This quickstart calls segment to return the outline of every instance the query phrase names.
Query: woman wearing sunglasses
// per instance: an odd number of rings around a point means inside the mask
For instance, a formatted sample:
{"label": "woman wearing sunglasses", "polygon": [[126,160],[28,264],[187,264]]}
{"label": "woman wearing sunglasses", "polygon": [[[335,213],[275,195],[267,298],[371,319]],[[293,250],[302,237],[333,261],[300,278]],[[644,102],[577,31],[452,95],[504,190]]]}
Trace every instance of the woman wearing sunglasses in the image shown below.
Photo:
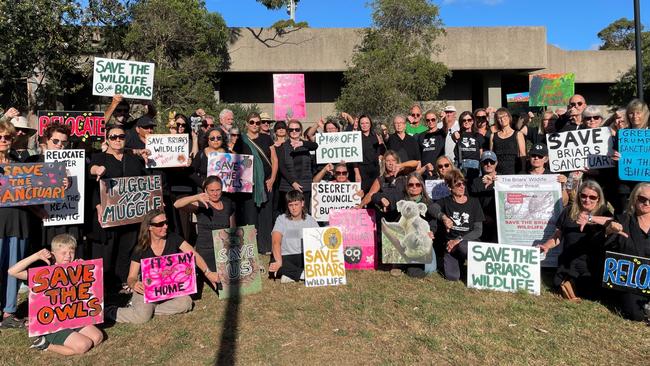
{"label": "woman wearing sunglasses", "polygon": [[574,202],[561,213],[556,223],[556,231],[550,239],[540,246],[541,251],[545,254],[562,243],[561,251],[558,260],[558,267],[554,277],[554,285],[559,287],[563,297],[572,301],[579,301],[581,297],[593,298],[600,286],[602,269],[602,244],[605,239],[604,235],[605,231],[603,226],[611,220],[611,214],[608,210],[601,186],[597,182],[588,180],[582,183],[578,189],[578,196]]}
{"label": "woman wearing sunglasses", "polygon": [[459,119],[460,127],[459,131],[453,133],[452,137],[456,145],[456,155],[458,159],[460,167],[468,180],[478,177],[480,172],[479,160],[483,152],[484,139],[482,135],[477,132],[472,113],[469,111],[463,111],[460,115]]}
{"label": "woman wearing sunglasses", "polygon": [[228,146],[224,137],[224,132],[222,129],[213,127],[206,132],[207,146],[197,154],[197,156],[193,159],[191,167],[192,169],[192,173],[190,177],[196,186],[200,188],[207,176],[207,171],[209,156],[213,153],[232,153]]}
{"label": "woman wearing sunglasses", "polygon": [[[92,231],[88,236],[91,242],[91,258],[103,258],[105,284],[108,291],[122,290],[126,293],[130,291],[127,280],[131,252],[136,243],[137,238],[138,224],[123,225],[104,229],[99,223],[100,205],[99,189],[96,189],[93,195],[93,205],[96,211],[92,218]],[[106,128],[106,137],[107,151],[93,154],[90,161],[89,174],[96,177],[97,183],[101,179],[149,175],[141,158],[125,150],[126,133],[122,127],[114,125]]]}
{"label": "woman wearing sunglasses", "polygon": [[[303,193],[306,202],[311,202],[312,164],[311,152],[317,150],[318,144],[311,141],[301,139],[302,123],[297,120],[289,120],[287,128],[288,138],[278,152],[280,177],[281,177],[279,191],[280,189],[281,201],[278,207],[285,207],[286,203],[281,200],[288,192],[295,189]],[[307,208],[307,213],[311,211],[308,203]]]}

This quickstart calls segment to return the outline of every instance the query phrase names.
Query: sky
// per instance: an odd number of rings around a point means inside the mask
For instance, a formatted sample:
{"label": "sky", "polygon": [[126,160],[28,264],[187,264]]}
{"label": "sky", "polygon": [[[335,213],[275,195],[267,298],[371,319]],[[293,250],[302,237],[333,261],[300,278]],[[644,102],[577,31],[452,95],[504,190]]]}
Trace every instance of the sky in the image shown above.
{"label": "sky", "polygon": [[[634,19],[633,0],[451,0],[433,0],[439,6],[441,18],[445,26],[458,27],[477,26],[481,27],[500,26],[544,26],[547,30],[547,42],[566,50],[582,50],[597,49],[601,42],[597,36],[598,32],[617,19],[624,17]],[[371,25],[371,10],[365,6],[368,0],[301,0],[296,11],[296,21],[306,21],[312,28],[365,27]],[[280,20],[289,18],[285,10],[270,11],[255,0],[205,0],[209,11],[220,12],[229,27],[267,27]],[[641,1],[641,23],[650,22],[650,2]]]}

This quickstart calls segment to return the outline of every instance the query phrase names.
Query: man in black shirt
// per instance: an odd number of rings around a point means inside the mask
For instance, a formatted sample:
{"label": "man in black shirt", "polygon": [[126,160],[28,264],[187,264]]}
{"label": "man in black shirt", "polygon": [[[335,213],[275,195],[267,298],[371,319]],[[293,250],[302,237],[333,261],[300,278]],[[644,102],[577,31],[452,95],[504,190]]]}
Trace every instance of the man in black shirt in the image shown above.
{"label": "man in black shirt", "polygon": [[582,114],[587,106],[587,104],[583,96],[576,94],[570,98],[569,103],[567,107],[567,112],[559,118],[556,122],[555,131],[562,132],[580,129],[583,128]]}

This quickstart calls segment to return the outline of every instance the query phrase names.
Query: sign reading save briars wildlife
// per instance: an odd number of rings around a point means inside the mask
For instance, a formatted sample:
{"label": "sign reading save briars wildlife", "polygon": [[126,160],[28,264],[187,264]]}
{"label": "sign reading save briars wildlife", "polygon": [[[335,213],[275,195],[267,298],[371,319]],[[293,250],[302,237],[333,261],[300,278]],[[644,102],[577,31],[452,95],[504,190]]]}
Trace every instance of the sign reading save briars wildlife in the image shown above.
{"label": "sign reading save briars wildlife", "polygon": [[142,62],[95,57],[93,69],[93,95],[112,97],[117,94],[120,94],[127,98],[151,100],[153,95],[154,72],[155,64]]}
{"label": "sign reading save briars wildlife", "polygon": [[650,182],[650,129],[622,129],[618,131],[618,150],[621,156],[618,165],[619,176],[621,180],[639,181]]}
{"label": "sign reading save briars wildlife", "polygon": [[232,297],[238,297],[250,294],[261,292],[262,286],[256,236],[256,228],[252,225],[212,231],[216,264],[216,271],[219,275],[223,288],[218,295],[220,299],[226,299]]}
{"label": "sign reading save briars wildlife", "polygon": [[189,162],[189,136],[186,134],[149,134],[146,139],[146,149],[151,152],[147,160],[147,167],[152,168],[185,167]]}
{"label": "sign reading save briars wildlife", "polygon": [[222,153],[213,152],[208,155],[207,176],[217,176],[221,178],[223,186],[221,191],[231,193],[242,192],[249,193],[253,192],[253,173],[254,161],[252,155]]}
{"label": "sign reading save briars wildlife", "polygon": [[84,224],[85,188],[85,150],[78,149],[76,150],[45,150],[44,157],[46,162],[56,162],[65,164],[68,183],[68,187],[65,191],[65,199],[61,202],[45,204],[44,207],[47,212],[49,217],[43,220],[43,226]]}
{"label": "sign reading save briars wildlife", "polygon": [[304,253],[303,251],[304,262],[305,286],[310,287],[344,285],[347,283],[343,252],[344,248],[342,231],[337,227],[323,227],[321,228],[304,228],[302,232],[303,236]]}
{"label": "sign reading save briars wildlife", "polygon": [[477,242],[469,241],[468,246],[467,284],[469,288],[488,289],[500,291],[513,292],[523,290],[536,295],[540,294],[541,281],[540,268],[540,250],[536,247],[526,247],[511,245]]}
{"label": "sign reading save briars wildlife", "polygon": [[611,133],[608,127],[588,129],[582,129],[558,133],[546,134],[549,157],[549,163],[551,172],[563,172],[580,170],[584,168],[589,169],[597,169],[615,167],[614,162],[611,157],[613,154],[613,145]]}
{"label": "sign reading save briars wildlife", "polygon": [[311,212],[314,218],[320,222],[325,222],[329,220],[329,212],[333,209],[342,209],[353,208],[361,202],[361,198],[363,194],[360,183],[318,182],[320,183],[312,183]]}
{"label": "sign reading save briars wildlife", "polygon": [[58,124],[70,126],[71,131],[71,136],[82,137],[104,137],[105,133],[105,125],[104,112],[76,111],[54,111],[44,110],[38,112],[38,135],[43,136],[47,127],[51,124]]}
{"label": "sign reading save briars wildlife", "polygon": [[73,329],[103,322],[103,302],[104,298],[103,267],[102,258],[84,261],[79,260],[72,263],[32,268],[28,269],[29,301],[29,315],[28,332],[30,337],[53,333],[65,329]]}
{"label": "sign reading save briars wildlife", "polygon": [[605,258],[602,285],[605,288],[620,290],[628,292],[639,293],[646,296],[650,295],[650,259],[613,252],[608,251]]}
{"label": "sign reading save briars wildlife", "polygon": [[361,131],[350,131],[348,132],[320,133],[315,135],[315,140],[318,145],[316,152],[316,159],[318,164],[333,163],[339,163],[343,161],[347,163],[359,162],[363,162],[363,157],[361,135]]}
{"label": "sign reading save briars wildlife", "polygon": [[330,217],[329,224],[335,227],[340,227],[343,233],[344,252],[345,268],[357,270],[372,270],[376,268],[377,258],[375,254],[376,232],[376,224],[374,210],[368,209],[337,209],[330,211]]}
{"label": "sign reading save briars wildlife", "polygon": [[144,302],[148,303],[162,301],[182,296],[191,295],[197,292],[196,276],[195,271],[195,258],[192,252],[145,258],[141,259],[141,265],[142,281],[144,288]]}
{"label": "sign reading save briars wildlife", "polygon": [[146,214],[151,210],[159,208],[163,206],[161,177],[157,175],[150,176],[140,176],[102,179],[100,182],[100,223],[103,228],[137,223],[141,222]]}
{"label": "sign reading save briars wildlife", "polygon": [[65,174],[65,164],[57,162],[50,162],[48,163],[22,163],[0,164],[0,207],[23,206],[63,202],[65,199],[64,182]]}

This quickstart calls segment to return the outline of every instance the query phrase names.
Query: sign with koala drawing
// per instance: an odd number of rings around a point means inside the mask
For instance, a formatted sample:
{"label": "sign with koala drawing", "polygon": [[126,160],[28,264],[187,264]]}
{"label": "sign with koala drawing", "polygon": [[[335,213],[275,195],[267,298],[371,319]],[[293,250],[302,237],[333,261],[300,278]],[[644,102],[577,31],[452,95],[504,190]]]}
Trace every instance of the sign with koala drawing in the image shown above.
{"label": "sign with koala drawing", "polygon": [[403,263],[416,264],[427,264],[432,262],[433,258],[433,251],[432,240],[429,234],[430,230],[429,223],[421,217],[425,215],[427,211],[427,206],[423,203],[417,203],[412,201],[402,200],[397,202],[397,209],[401,216],[399,222],[387,222],[383,217],[381,221],[382,229],[382,263],[405,264]]}
{"label": "sign with koala drawing", "polygon": [[343,233],[339,227],[320,227],[318,228],[306,228],[302,229],[303,237],[304,253],[303,253],[305,268],[304,266],[305,283],[306,287],[345,285],[347,283],[343,249]]}

